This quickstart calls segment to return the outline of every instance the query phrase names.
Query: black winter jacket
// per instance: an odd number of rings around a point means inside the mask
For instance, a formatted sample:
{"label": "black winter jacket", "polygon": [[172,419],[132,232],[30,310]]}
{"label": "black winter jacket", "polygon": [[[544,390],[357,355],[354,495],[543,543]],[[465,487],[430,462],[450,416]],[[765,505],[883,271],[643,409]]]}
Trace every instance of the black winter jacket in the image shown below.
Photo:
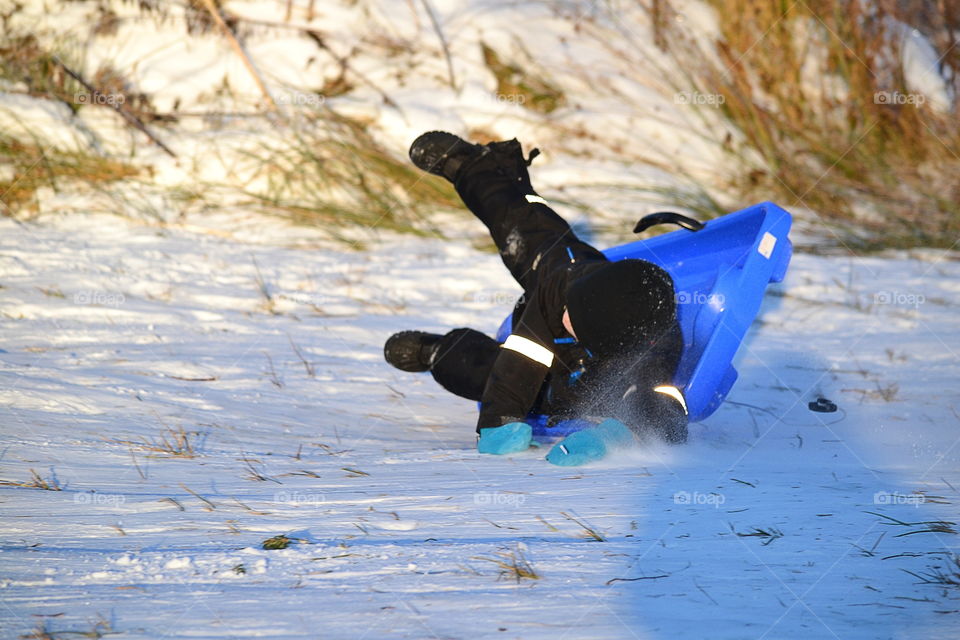
{"label": "black winter jacket", "polygon": [[[513,312],[512,333],[504,347],[519,336],[552,353],[552,363],[545,365],[546,353],[533,347],[534,355],[541,356],[539,361],[514,349],[502,348],[489,375],[483,395],[477,429],[497,426],[524,419],[530,412],[548,414],[554,421],[565,418],[617,418],[636,430],[658,426],[666,415],[674,422],[686,411],[672,398],[652,390],[659,385],[672,385],[682,348],[682,336],[676,323],[667,333],[638,352],[613,359],[602,359],[592,355],[573,339],[561,324],[569,284],[607,262],[603,254],[588,245],[580,244],[576,261],[560,262],[542,265],[536,286],[519,301]],[[531,345],[520,341],[520,346],[525,349]]]}

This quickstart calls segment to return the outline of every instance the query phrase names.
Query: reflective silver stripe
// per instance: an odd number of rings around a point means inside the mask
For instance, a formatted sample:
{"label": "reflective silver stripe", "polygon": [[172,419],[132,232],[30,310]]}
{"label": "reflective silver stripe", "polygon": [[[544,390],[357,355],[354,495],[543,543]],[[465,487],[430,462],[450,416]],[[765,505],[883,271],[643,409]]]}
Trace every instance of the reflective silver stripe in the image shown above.
{"label": "reflective silver stripe", "polygon": [[685,400],[681,392],[677,387],[670,385],[664,385],[653,388],[653,391],[664,394],[674,398],[680,403],[685,413],[688,414],[688,412]]}
{"label": "reflective silver stripe", "polygon": [[530,203],[538,203],[543,204],[549,206],[547,201],[543,198],[537,195],[531,194],[526,194],[525,199]]}
{"label": "reflective silver stripe", "polygon": [[553,361],[554,355],[549,349],[529,339],[515,334],[510,334],[502,345],[503,348],[515,351],[547,367],[551,366]]}

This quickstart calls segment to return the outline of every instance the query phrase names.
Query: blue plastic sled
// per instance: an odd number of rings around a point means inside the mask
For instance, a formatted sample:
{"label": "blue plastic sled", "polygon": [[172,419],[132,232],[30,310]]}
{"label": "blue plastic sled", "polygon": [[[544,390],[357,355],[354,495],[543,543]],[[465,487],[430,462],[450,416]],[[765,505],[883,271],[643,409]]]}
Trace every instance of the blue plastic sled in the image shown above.
{"label": "blue plastic sled", "polygon": [[[684,348],[674,383],[684,393],[691,422],[701,421],[710,416],[722,403],[738,376],[732,362],[740,343],[758,313],[768,283],[783,281],[792,253],[792,245],[788,237],[793,218],[789,213],[772,202],[766,202],[702,223],[674,213],[653,214],[640,221],[635,230],[639,232],[654,224],[673,222],[686,228],[644,240],[639,240],[605,250],[605,255],[612,261],[628,258],[644,259],[659,265],[669,272],[675,283],[679,321],[684,340]],[[547,427],[548,416],[532,414],[527,419],[537,436],[563,436],[590,425],[584,420],[571,420]],[[497,339],[502,342],[510,334],[511,320],[509,315],[499,329]]]}

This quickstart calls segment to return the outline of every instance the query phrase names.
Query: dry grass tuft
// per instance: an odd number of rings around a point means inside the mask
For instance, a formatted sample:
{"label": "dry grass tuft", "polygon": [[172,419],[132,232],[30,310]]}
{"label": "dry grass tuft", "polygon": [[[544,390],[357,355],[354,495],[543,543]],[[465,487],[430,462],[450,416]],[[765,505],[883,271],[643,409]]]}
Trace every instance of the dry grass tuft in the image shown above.
{"label": "dry grass tuft", "polygon": [[563,91],[544,77],[543,73],[536,71],[525,71],[524,66],[528,69],[535,64],[531,56],[527,55],[523,65],[507,62],[493,49],[485,44],[481,44],[484,63],[497,80],[496,96],[499,101],[518,104],[523,107],[539,113],[548,114],[563,106],[566,102]]}
{"label": "dry grass tuft", "polygon": [[136,176],[140,173],[139,169],[118,161],[78,151],[61,151],[54,149],[46,149],[38,144],[22,142],[0,134],[0,214],[12,215],[22,212],[34,212],[38,210],[37,190],[48,187],[55,191],[81,183],[96,187],[112,182]]}
{"label": "dry grass tuft", "polygon": [[440,234],[428,221],[428,215],[439,209],[460,208],[459,199],[451,185],[442,179],[425,174],[414,167],[408,160],[396,158],[379,143],[363,123],[343,116],[329,109],[319,108],[297,114],[285,128],[282,145],[265,146],[245,155],[252,166],[257,185],[244,191],[263,211],[285,217],[297,223],[326,226],[335,236],[337,227],[357,226],[427,234]]}
{"label": "dry grass tuft", "polygon": [[582,536],[599,542],[605,542],[606,538],[593,527],[585,523],[580,519],[565,512],[561,512],[561,515],[580,526],[583,531]]}
{"label": "dry grass tuft", "polygon": [[784,535],[778,528],[774,527],[761,528],[759,527],[751,527],[749,532],[736,532],[731,525],[731,530],[739,537],[755,537],[763,539],[762,545],[766,546],[770,544],[775,540],[784,536]]}
{"label": "dry grass tuft", "polygon": [[498,552],[492,557],[477,556],[474,559],[491,562],[498,566],[501,570],[497,579],[505,578],[515,580],[518,584],[522,579],[539,580],[540,576],[518,546],[515,550]]}
{"label": "dry grass tuft", "polygon": [[49,478],[44,478],[33,469],[30,469],[31,477],[30,481],[14,481],[0,480],[0,485],[27,488],[33,488],[50,491],[62,491],[62,487],[54,474],[52,472]]}
{"label": "dry grass tuft", "polygon": [[40,623],[28,634],[19,636],[21,638],[29,640],[64,640],[67,638],[84,638],[99,639],[119,632],[114,631],[109,621],[99,614],[97,622],[93,623],[90,629],[85,631],[77,630],[52,631],[49,627],[49,623],[45,621]]}
{"label": "dry grass tuft", "polygon": [[938,565],[933,566],[927,571],[920,573],[904,570],[904,571],[920,580],[920,584],[930,584],[939,586],[956,588],[960,587],[960,555],[954,554],[949,556],[945,567]]}
{"label": "dry grass tuft", "polygon": [[730,186],[747,201],[775,198],[788,206],[808,206],[839,227],[847,243],[865,248],[892,246],[951,246],[960,234],[960,122],[956,100],[945,111],[934,104],[936,98],[910,91],[901,57],[905,33],[898,25],[909,25],[922,31],[937,47],[943,77],[952,77],[956,92],[960,58],[955,35],[960,26],[960,10],[951,4],[926,1],[868,3],[858,0],[773,3],[757,0],[709,0],[719,20],[720,34],[715,45],[699,42],[675,20],[660,20],[658,40],[686,72],[676,89],[715,98],[702,108],[704,129],[716,129],[715,108],[738,135],[726,140],[727,149],[740,166]]}
{"label": "dry grass tuft", "polygon": [[79,66],[79,61],[72,42],[65,41],[58,52],[51,51],[42,46],[34,33],[11,33],[5,29],[0,35],[0,79],[10,82],[15,87],[23,87],[27,95],[57,100],[69,106],[75,112],[79,107],[76,97],[83,87],[65,72],[59,60],[65,60],[72,66]]}
{"label": "dry grass tuft", "polygon": [[201,434],[196,431],[187,431],[182,427],[175,428],[168,427],[163,430],[158,438],[142,438],[138,441],[122,440],[116,440],[116,442],[138,448],[140,450],[186,458],[192,458],[198,455],[196,448],[195,441]]}

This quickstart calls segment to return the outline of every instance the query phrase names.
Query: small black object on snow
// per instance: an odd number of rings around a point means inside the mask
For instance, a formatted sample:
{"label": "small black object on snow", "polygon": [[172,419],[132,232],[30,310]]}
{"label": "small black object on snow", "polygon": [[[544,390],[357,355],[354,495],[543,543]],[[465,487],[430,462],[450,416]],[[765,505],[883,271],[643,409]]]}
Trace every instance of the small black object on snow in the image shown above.
{"label": "small black object on snow", "polygon": [[838,409],[837,405],[833,402],[823,397],[819,397],[814,401],[808,403],[808,407],[811,411],[825,413],[829,413],[836,412]]}

